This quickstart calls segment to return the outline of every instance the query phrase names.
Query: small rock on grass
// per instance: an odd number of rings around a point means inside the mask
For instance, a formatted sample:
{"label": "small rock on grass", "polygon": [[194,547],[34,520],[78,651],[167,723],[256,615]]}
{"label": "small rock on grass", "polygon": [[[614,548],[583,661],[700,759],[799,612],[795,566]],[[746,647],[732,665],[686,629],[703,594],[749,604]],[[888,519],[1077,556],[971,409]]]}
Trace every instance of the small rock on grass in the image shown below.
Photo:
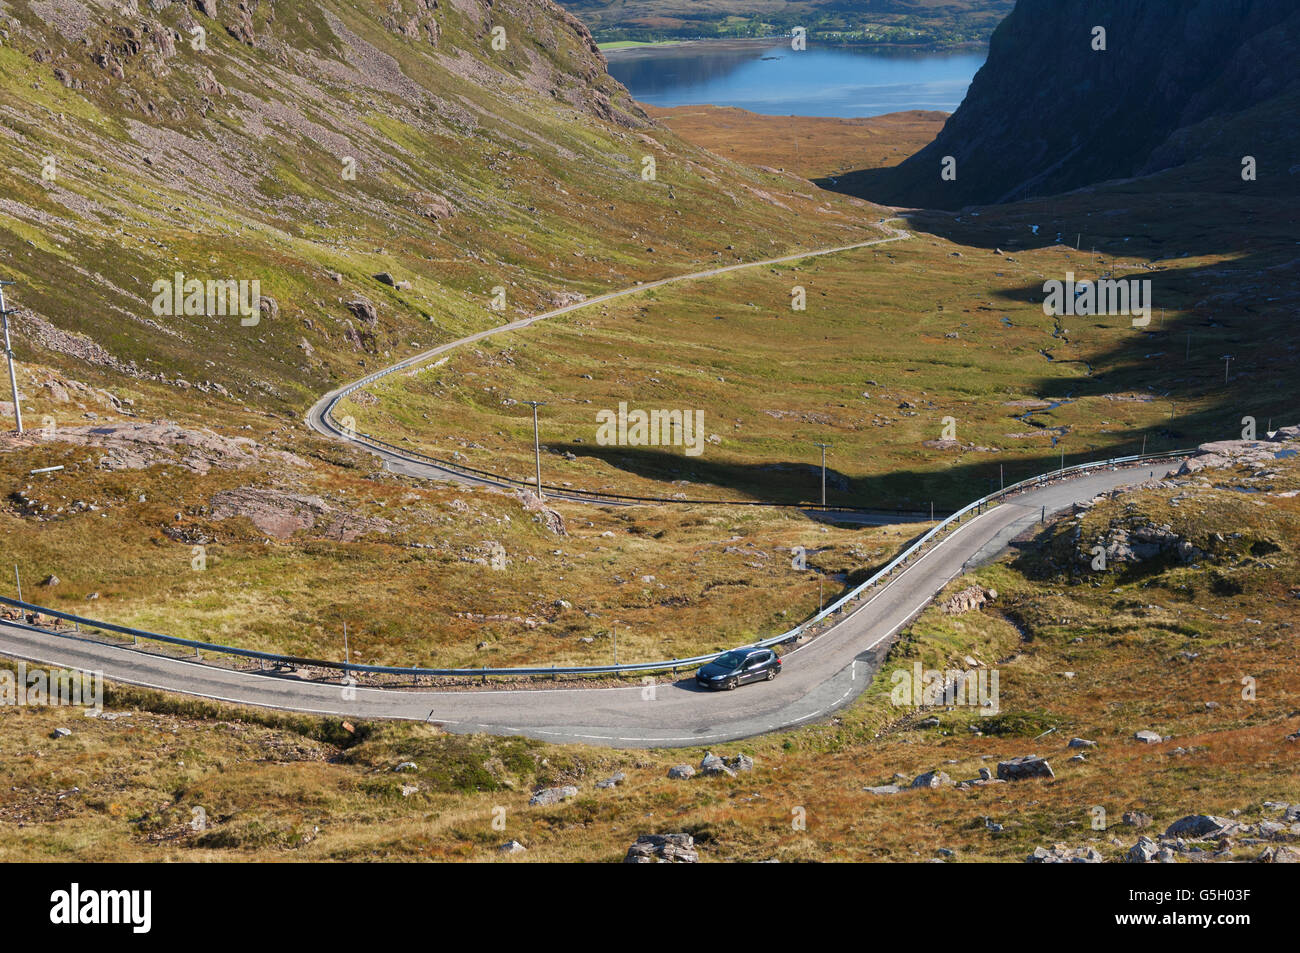
{"label": "small rock on grass", "polygon": [[931,771],[918,776],[913,780],[910,786],[912,788],[936,788],[953,785],[953,783],[949,775],[941,771]]}
{"label": "small rock on grass", "polygon": [[565,786],[541,789],[533,794],[529,802],[529,806],[547,806],[559,803],[569,798],[576,796],[579,792],[576,786],[569,785]]}

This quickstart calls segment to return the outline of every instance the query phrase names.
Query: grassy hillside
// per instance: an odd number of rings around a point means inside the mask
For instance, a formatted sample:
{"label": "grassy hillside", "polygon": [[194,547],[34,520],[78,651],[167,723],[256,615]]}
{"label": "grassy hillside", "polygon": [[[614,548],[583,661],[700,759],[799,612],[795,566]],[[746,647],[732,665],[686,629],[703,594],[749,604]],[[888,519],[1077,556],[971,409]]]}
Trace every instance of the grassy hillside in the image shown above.
{"label": "grassy hillside", "polygon": [[[518,400],[542,399],[543,471],[548,482],[613,492],[796,502],[819,494],[818,442],[830,443],[828,500],[858,506],[955,507],[1007,482],[1061,465],[1238,436],[1248,415],[1261,427],[1290,422],[1299,396],[1290,331],[1298,290],[1292,241],[1294,207],[1266,192],[1218,191],[1209,163],[1132,182],[960,215],[931,212],[908,215],[915,239],[667,288],[532,326],[453,356],[444,364],[380,382],[344,407],[364,430],[478,467],[532,478],[532,412]],[[631,408],[702,408],[709,441],[697,457],[678,447],[602,446],[597,415],[623,402]],[[1045,316],[1043,284],[1073,274],[1080,280],[1107,277],[1150,282],[1153,309],[1147,326],[1134,327],[1132,315]],[[806,289],[807,311],[792,310],[792,288]],[[753,118],[757,138],[780,125]]]}
{"label": "grassy hillside", "polygon": [[[6,279],[28,435],[0,435],[5,549],[40,602],[175,634],[334,658],[344,620],[361,655],[375,661],[459,665],[605,661],[616,624],[625,658],[696,652],[788,626],[844,585],[844,576],[893,548],[888,534],[851,557],[868,533],[826,530],[779,513],[684,512],[677,524],[646,531],[639,514],[571,513],[564,537],[514,498],[397,483],[367,459],[307,433],[300,414],[322,392],[425,347],[581,296],[706,266],[879,236],[861,201],[819,194],[805,182],[715,156],[648,119],[609,76],[586,28],[547,2],[372,7],[351,2],[241,7],[221,3],[157,4],[136,10],[64,0],[52,8],[15,2],[2,26],[0,106],[12,135],[0,138],[0,275]],[[259,280],[262,300],[256,326],[235,315],[154,314],[154,283],[179,273],[205,280]],[[827,547],[823,576],[791,572],[777,547]],[[738,534],[767,552],[766,561],[713,551]],[[753,605],[744,595],[750,583],[785,593],[782,604]],[[505,548],[509,573],[489,568],[490,543]],[[205,547],[205,569],[192,569],[192,547]],[[676,577],[665,565],[708,562]],[[494,27],[504,28],[505,48],[493,48]],[[383,588],[355,586],[383,574]],[[35,588],[49,574],[62,585]]]}
{"label": "grassy hillside", "polygon": [[[532,474],[530,398],[549,401],[542,413],[546,481],[652,495],[797,501],[819,496],[818,442],[830,442],[828,499],[853,505],[958,506],[997,485],[1068,462],[1236,436],[1247,414],[1261,427],[1289,422],[1297,398],[1289,324],[1295,306],[1289,206],[1266,195],[1218,193],[1208,165],[1199,180],[1163,175],[1103,190],[985,210],[980,215],[913,214],[911,241],[663,289],[573,314],[455,354],[444,364],[361,393],[341,411],[397,443],[528,479]],[[561,503],[565,538],[516,498],[414,485],[378,473],[373,461],[306,433],[296,414],[317,391],[457,332],[449,316],[381,352],[379,339],[412,293],[382,286],[369,275],[382,267],[442,296],[447,272],[431,266],[404,271],[379,256],[361,268],[339,255],[350,276],[319,301],[336,315],[293,330],[301,377],[288,408],[252,387],[256,369],[212,362],[234,396],[140,378],[58,352],[33,350],[20,315],[18,341],[29,426],[58,431],[4,444],[9,491],[0,518],[32,596],[59,607],[175,634],[335,658],[345,619],[367,661],[455,665],[603,662],[613,657],[610,627],[617,626],[624,660],[697,652],[785,629],[891,552],[899,534],[828,528],[780,511],[695,508],[607,513]],[[806,242],[874,237],[881,210],[822,192],[784,172],[751,171],[757,193],[738,186],[727,219],[735,228],[671,270],[740,261]],[[1157,311],[1146,330],[1119,316],[1057,322],[1041,313],[1041,282],[1069,272],[1151,278]],[[785,120],[730,111],[682,126],[699,144],[674,146],[706,169],[744,168],[717,157],[744,141],[742,160],[775,169],[791,156]],[[597,410],[634,407],[703,410],[708,442],[698,458],[674,448],[603,447],[596,443]],[[883,164],[921,140],[911,123],[842,124],[802,156],[804,176],[833,174],[864,154]],[[535,297],[500,314],[476,302],[463,327],[483,327],[553,303],[543,292],[566,286],[570,255],[532,276]],[[364,294],[379,307],[378,330],[354,349],[335,327],[368,330],[345,304]],[[817,575],[789,571],[788,547],[829,548]],[[257,331],[260,360],[276,354],[276,318],[233,332],[238,342]],[[182,348],[196,336],[122,334],[133,349]],[[249,459],[205,445],[204,427],[226,441],[255,440]],[[183,427],[169,437],[136,430],[165,415]],[[74,328],[91,317],[71,306],[47,321]],[[509,573],[490,569],[491,543],[505,548]],[[489,249],[503,239],[482,229],[463,239]],[[806,287],[808,311],[789,309],[794,285]],[[207,570],[191,569],[192,546],[207,546]],[[194,319],[153,319],[157,326],[187,329]],[[29,587],[52,573],[65,582],[50,590]],[[32,477],[26,471],[62,464],[65,472]],[[780,219],[783,228],[764,235],[756,223]],[[281,327],[295,300],[281,295]],[[383,576],[384,586],[351,585]]]}
{"label": "grassy hillside", "polygon": [[[0,858],[159,860],[618,860],[641,834],[683,832],[693,835],[701,860],[877,860],[1022,861],[1037,848],[1093,849],[1102,860],[1120,861],[1141,835],[1157,836],[1186,814],[1213,814],[1242,825],[1229,835],[1173,845],[1176,862],[1294,856],[1300,825],[1283,808],[1300,800],[1300,783],[1290,766],[1300,728],[1294,622],[1300,558],[1300,475],[1293,458],[1263,468],[1246,463],[1199,471],[1172,484],[1099,501],[1084,514],[1049,527],[1021,553],[951,583],[954,591],[976,581],[1000,593],[986,609],[953,616],[931,608],[904,634],[866,695],[828,722],[720,748],[719,754],[748,753],[756,766],[734,778],[666,779],[670,765],[699,762],[704,750],[619,752],[518,740],[443,735],[429,726],[338,722],[223,708],[129,690],[111,691],[105,717],[91,720],[65,710],[0,708],[7,755],[0,771]],[[990,718],[965,708],[899,708],[889,700],[894,669],[967,667],[966,658],[999,672],[1000,713]],[[1096,573],[1082,544],[1121,528],[1163,524],[1205,552],[1195,565],[1161,557]],[[1054,779],[880,793],[865,790],[938,770],[961,782],[1008,758],[1032,753],[1048,758]],[[550,807],[528,806],[532,790],[564,783],[580,789],[575,798]],[[594,783],[622,771],[623,783],[605,790]],[[513,839],[527,852],[508,856],[498,848]],[[1139,730],[1167,739],[1151,745],[1134,739]],[[72,736],[51,741],[54,727],[69,727]],[[1075,736],[1096,746],[1067,747]]]}
{"label": "grassy hillside", "polygon": [[[161,411],[190,410],[206,419],[248,406],[293,414],[330,386],[392,357],[502,320],[491,308],[495,288],[505,288],[505,314],[531,313],[560,295],[588,293],[682,270],[726,244],[749,256],[858,234],[865,230],[819,201],[763,197],[773,178],[711,157],[650,122],[611,78],[585,27],[544,0],[435,6],[409,0],[381,8],[353,2],[252,4],[164,3],[123,13],[121,6],[60,0],[52,10],[19,0],[9,5],[0,57],[0,102],[10,134],[0,140],[4,203],[0,211],[0,275],[16,281],[10,304],[29,310],[15,321],[19,359],[54,366]],[[260,280],[264,308],[256,327],[214,317],[155,315],[153,284],[179,272],[199,280]],[[642,178],[646,156],[657,163],[653,181]],[[504,49],[492,47],[499,27]]]}
{"label": "grassy hillside", "polygon": [[[0,506],[5,562],[20,567],[27,600],[61,610],[173,635],[312,658],[341,659],[343,624],[348,624],[352,660],[375,664],[451,667],[612,664],[615,628],[621,662],[691,656],[785,631],[897,551],[916,526],[860,529],[820,525],[793,511],[692,507],[669,511],[568,505],[541,511],[513,495],[399,479],[380,471],[365,454],[279,458],[273,444],[259,444],[258,457],[200,474],[159,449],[146,466],[104,470],[102,450],[40,444],[0,454],[0,480],[13,489]],[[791,568],[796,545],[808,552],[805,572]],[[29,470],[61,465],[63,472],[32,476]],[[38,585],[53,574],[57,585]]]}

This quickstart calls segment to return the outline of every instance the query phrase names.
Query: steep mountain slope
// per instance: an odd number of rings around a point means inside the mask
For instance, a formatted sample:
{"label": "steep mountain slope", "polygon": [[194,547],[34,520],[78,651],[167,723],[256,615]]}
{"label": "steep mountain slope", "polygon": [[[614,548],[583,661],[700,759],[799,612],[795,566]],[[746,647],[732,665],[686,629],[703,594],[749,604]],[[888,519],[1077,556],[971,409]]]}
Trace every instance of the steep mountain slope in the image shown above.
{"label": "steep mountain slope", "polygon": [[[5,0],[0,41],[0,277],[17,280],[8,303],[27,309],[16,320],[16,347],[23,364],[50,363],[132,399],[142,390],[171,395],[202,416],[236,401],[285,413],[303,407],[328,387],[389,355],[550,306],[554,295],[587,293],[684,270],[732,245],[735,256],[761,257],[800,244],[851,240],[867,232],[851,204],[789,193],[796,180],[754,172],[693,149],[650,121],[611,77],[586,28],[548,0],[393,0],[382,5],[349,0],[198,0],[119,4],[92,0]],[[198,314],[159,313],[154,285],[180,274],[203,281],[259,281],[262,304],[256,326],[207,307]],[[649,158],[657,163],[654,178],[642,176]]]}
{"label": "steep mountain slope", "polygon": [[[1300,9],[1286,0],[1202,0],[1175,5],[1159,0],[1090,0],[1084,3],[1022,0],[994,33],[987,62],[974,79],[964,102],[931,145],[893,170],[866,173],[840,183],[848,191],[893,204],[952,208],[1061,192],[1106,180],[1144,175],[1204,157],[1222,159],[1222,187],[1240,182],[1241,156],[1254,154],[1261,168],[1260,182],[1284,183],[1295,158],[1294,125],[1281,97],[1300,88],[1294,62],[1300,51]],[[1228,138],[1206,135],[1202,124],[1227,121],[1263,103],[1266,114]],[[956,179],[941,179],[941,165],[946,155],[955,158]],[[1105,50],[1094,32],[1104,27]]]}

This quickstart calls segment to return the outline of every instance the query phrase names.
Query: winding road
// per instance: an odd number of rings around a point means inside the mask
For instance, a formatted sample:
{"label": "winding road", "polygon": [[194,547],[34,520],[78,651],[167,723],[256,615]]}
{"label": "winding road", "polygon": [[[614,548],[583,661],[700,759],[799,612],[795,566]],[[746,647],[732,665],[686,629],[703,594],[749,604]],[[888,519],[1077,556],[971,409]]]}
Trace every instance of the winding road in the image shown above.
{"label": "winding road", "polygon": [[0,653],[44,664],[101,672],[110,680],[230,702],[325,715],[430,721],[452,731],[523,735],[556,742],[581,742],[620,747],[677,747],[734,740],[822,719],[849,702],[867,686],[894,637],[955,575],[998,556],[1017,535],[1035,526],[1044,508],[1051,514],[1108,491],[1168,473],[1178,464],[1167,463],[1154,467],[1105,469],[1029,490],[966,521],[829,630],[784,655],[784,673],[774,681],[711,694],[695,687],[692,673],[672,683],[605,688],[438,691],[363,688],[253,672],[239,672],[52,633],[17,624],[0,624]]}
{"label": "winding road", "polygon": [[[861,694],[880,666],[894,637],[958,574],[999,556],[1015,537],[1036,525],[1045,510],[1049,515],[1108,491],[1170,473],[1176,462],[1098,470],[1029,488],[965,521],[840,618],[834,626],[784,655],[784,673],[774,681],[713,694],[696,688],[692,672],[674,682],[634,684],[626,687],[447,691],[349,686],[274,673],[236,671],[14,623],[0,623],[0,654],[40,664],[101,672],[107,680],[228,702],[330,716],[405,719],[435,723],[450,731],[521,735],[557,742],[580,742],[619,747],[675,747],[731,741],[823,719]],[[455,348],[548,318],[667,284],[860,248],[911,237],[899,228],[892,237],[762,261],[734,265],[644,284],[478,333],[431,350],[386,369],[380,375],[415,366]],[[380,455],[391,470],[423,478],[493,483],[362,443],[357,444]],[[309,412],[306,422],[320,433],[350,440],[329,421],[328,411],[346,387],[324,396]]]}
{"label": "winding road", "polygon": [[[527,328],[534,323],[669,285],[711,278],[732,272],[825,256],[912,238],[908,231],[888,225],[890,218],[876,223],[878,227],[891,234],[887,237],[756,261],[739,263],[661,279],[600,295],[550,311],[484,330],[430,349],[326,394],[306,413],[306,424],[321,434],[350,442],[379,456],[390,471],[408,476],[511,488],[517,486],[486,476],[479,476],[406,455],[394,449],[376,446],[358,438],[357,434],[343,429],[332,420],[330,413],[341,396],[361,385],[401,371],[417,367],[459,348],[497,335]],[[576,502],[592,502],[583,497],[550,491],[548,497]]]}

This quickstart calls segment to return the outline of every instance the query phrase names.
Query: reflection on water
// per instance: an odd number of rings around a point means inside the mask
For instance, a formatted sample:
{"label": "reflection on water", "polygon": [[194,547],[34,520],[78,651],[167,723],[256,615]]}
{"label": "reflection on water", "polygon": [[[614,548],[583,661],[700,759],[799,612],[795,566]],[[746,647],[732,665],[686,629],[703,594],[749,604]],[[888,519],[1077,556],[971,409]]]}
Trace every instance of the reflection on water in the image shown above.
{"label": "reflection on water", "polygon": [[736,106],[763,114],[846,117],[867,116],[912,109],[954,111],[961,102],[973,76],[984,62],[986,51],[932,52],[813,46],[802,52],[791,51],[788,40],[743,44],[700,43],[609,54],[610,72],[641,102],[659,106],[702,104]]}

